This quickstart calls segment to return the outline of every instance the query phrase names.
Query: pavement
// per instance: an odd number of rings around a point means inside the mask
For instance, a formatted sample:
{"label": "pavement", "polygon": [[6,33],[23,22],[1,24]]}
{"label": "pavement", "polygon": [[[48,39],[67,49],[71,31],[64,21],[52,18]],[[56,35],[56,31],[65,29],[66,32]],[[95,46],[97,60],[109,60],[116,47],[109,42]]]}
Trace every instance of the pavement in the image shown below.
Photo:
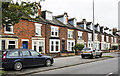
{"label": "pavement", "polygon": [[[44,66],[39,67],[27,68],[21,70],[21,71],[7,70],[6,73],[7,74],[22,75],[28,75],[34,73],[47,71],[57,69],[68,67],[82,64],[93,62],[107,59],[109,58],[105,57],[92,59],[86,58],[87,59],[82,59],[81,56],[71,56],[69,57],[64,57],[54,58],[54,64],[52,66],[48,67],[42,67]],[[117,51],[116,53],[103,53],[103,56],[111,56],[118,57]]]}

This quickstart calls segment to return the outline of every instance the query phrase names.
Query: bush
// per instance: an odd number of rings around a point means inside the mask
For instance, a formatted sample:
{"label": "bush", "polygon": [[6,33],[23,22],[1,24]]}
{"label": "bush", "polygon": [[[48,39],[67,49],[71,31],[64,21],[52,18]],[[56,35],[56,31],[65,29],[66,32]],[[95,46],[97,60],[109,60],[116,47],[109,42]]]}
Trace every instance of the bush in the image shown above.
{"label": "bush", "polygon": [[77,55],[77,52],[82,50],[84,47],[84,45],[82,44],[76,44],[74,47],[75,52]]}
{"label": "bush", "polygon": [[117,50],[118,46],[112,46],[112,50]]}

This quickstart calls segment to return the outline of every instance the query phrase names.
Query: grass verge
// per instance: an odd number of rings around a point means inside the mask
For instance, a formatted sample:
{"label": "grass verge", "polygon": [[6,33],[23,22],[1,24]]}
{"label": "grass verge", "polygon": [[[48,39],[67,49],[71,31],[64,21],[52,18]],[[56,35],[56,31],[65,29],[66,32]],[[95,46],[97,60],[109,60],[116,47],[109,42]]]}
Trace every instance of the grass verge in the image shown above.
{"label": "grass verge", "polygon": [[108,58],[114,58],[114,56],[103,56],[101,57]]}

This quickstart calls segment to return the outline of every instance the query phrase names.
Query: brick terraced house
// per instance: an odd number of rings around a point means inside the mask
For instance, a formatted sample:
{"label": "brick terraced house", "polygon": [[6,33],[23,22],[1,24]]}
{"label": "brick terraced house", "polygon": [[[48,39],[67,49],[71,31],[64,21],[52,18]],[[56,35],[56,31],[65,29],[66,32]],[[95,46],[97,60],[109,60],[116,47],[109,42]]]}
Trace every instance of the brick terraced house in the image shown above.
{"label": "brick terraced house", "polygon": [[117,33],[116,34],[117,29],[110,29],[106,27],[102,26],[99,24],[94,25],[95,28],[93,29],[93,27],[92,22],[87,22],[85,18],[81,21],[77,22],[77,19],[75,18],[69,18],[68,14],[66,13],[57,16],[53,16],[51,11],[46,11],[48,10],[42,11],[41,12],[41,7],[39,4],[38,16],[40,17],[33,21],[23,18],[18,23],[13,26],[14,25],[10,25],[3,27],[2,28],[0,38],[0,50],[5,49],[23,48],[26,49],[32,49],[36,51],[40,52],[44,54],[56,54],[61,55],[66,54],[73,55],[75,54],[75,50],[73,49],[74,45],[79,43],[84,45],[86,47],[93,47],[93,30],[96,30],[95,31],[95,45],[96,49],[101,50],[107,50],[111,48],[113,46],[118,46],[118,37],[120,37]]}

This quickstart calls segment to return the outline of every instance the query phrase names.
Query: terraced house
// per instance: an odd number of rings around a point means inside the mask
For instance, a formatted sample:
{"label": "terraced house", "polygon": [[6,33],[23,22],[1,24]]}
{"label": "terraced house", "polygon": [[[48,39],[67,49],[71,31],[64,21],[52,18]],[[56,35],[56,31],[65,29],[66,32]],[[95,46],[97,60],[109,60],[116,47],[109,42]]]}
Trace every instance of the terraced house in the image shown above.
{"label": "terraced house", "polygon": [[95,28],[93,29],[93,27],[92,22],[87,22],[86,18],[81,21],[77,22],[77,19],[75,18],[69,18],[68,13],[65,13],[61,15],[55,16],[53,16],[51,11],[46,11],[48,10],[42,11],[41,12],[41,7],[39,4],[38,16],[40,17],[33,21],[23,18],[18,23],[13,26],[14,25],[10,25],[3,27],[2,28],[0,38],[0,50],[5,49],[23,48],[26,49],[32,49],[36,51],[40,52],[44,54],[56,54],[61,55],[68,54],[73,55],[75,54],[75,50],[72,48],[76,45],[74,44],[82,44],[86,47],[93,47],[93,30],[96,30],[95,31],[95,45],[96,49],[101,50],[107,50],[111,48],[113,46],[118,46],[118,37],[120,37],[117,33],[116,34],[117,29],[110,29],[106,27],[102,26],[99,24],[94,25]]}

